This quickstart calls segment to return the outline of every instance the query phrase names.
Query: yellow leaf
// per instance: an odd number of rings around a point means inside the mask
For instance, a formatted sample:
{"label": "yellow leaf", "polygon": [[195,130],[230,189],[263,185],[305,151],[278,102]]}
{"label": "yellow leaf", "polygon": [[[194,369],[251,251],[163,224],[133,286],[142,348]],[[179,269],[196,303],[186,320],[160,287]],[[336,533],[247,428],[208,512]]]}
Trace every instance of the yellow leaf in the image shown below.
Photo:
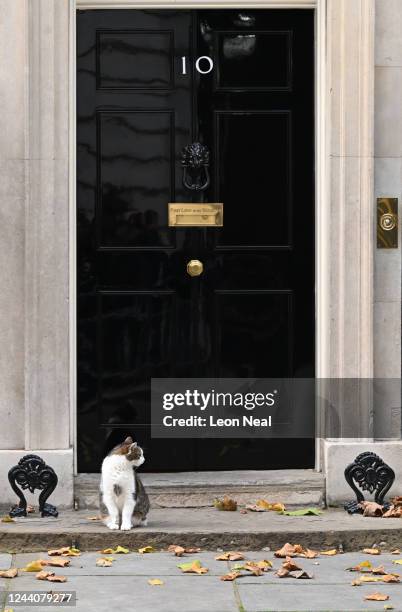
{"label": "yellow leaf", "polygon": [[148,582],[149,585],[154,586],[159,586],[164,584],[164,581],[163,581],[159,579],[149,579]]}
{"label": "yellow leaf", "polygon": [[402,559],[398,559],[400,560],[393,560],[393,563],[396,564],[402,565]]}
{"label": "yellow leaf", "polygon": [[263,499],[261,499],[256,502],[256,504],[257,506],[264,510],[268,510],[267,511],[272,509],[272,504]]}
{"label": "yellow leaf", "polygon": [[337,549],[332,549],[325,551],[321,551],[321,553],[320,554],[328,556],[333,556],[337,554],[338,553]]}
{"label": "yellow leaf", "polygon": [[117,546],[113,552],[112,554],[127,554],[129,553],[129,549],[125,547],[121,546]]}
{"label": "yellow leaf", "polygon": [[384,610],[392,610],[395,608],[391,605],[388,604],[384,605]]}
{"label": "yellow leaf", "polygon": [[138,551],[140,554],[149,553],[155,552],[155,549],[151,546],[145,546],[145,547],[138,549]]}
{"label": "yellow leaf", "polygon": [[378,577],[369,575],[363,575],[365,576],[360,576],[359,580],[363,583],[364,582],[380,582],[382,581],[382,577]]}
{"label": "yellow leaf", "polygon": [[5,571],[0,571],[0,577],[2,578],[6,578],[10,579],[14,578],[18,576],[18,569],[16,568],[11,568],[13,569],[3,570]]}
{"label": "yellow leaf", "polygon": [[16,521],[8,515],[1,517],[1,522],[6,523],[13,523]]}
{"label": "yellow leaf", "polygon": [[63,547],[59,549],[49,550],[48,553],[49,556],[80,556],[81,554],[80,550],[76,548],[67,547]]}
{"label": "yellow leaf", "polygon": [[187,563],[179,564],[178,567],[185,573],[189,573],[204,574],[208,572],[208,568],[202,566],[201,562],[199,560],[195,560]]}
{"label": "yellow leaf", "polygon": [[42,571],[45,562],[41,560],[37,560],[31,562],[27,564],[25,568],[23,568],[23,571],[30,572],[38,572]]}
{"label": "yellow leaf", "polygon": [[103,554],[114,554],[114,549],[110,548],[106,548],[108,549],[105,549],[101,551],[99,551]]}

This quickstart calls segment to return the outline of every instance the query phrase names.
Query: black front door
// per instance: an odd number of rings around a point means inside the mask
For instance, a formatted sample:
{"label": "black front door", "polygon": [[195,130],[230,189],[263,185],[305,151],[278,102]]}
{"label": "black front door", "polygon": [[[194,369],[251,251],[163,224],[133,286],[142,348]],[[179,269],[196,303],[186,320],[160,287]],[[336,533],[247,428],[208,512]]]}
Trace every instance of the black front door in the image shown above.
{"label": "black front door", "polygon": [[[130,432],[146,449],[148,471],[311,467],[313,463],[313,440],[294,440],[290,446],[283,440],[154,440],[150,438],[150,377],[314,377],[314,12],[307,10],[237,10],[98,10],[78,12],[77,134],[78,272],[78,447],[79,471],[98,471],[103,454]],[[224,227],[178,228],[168,226],[168,202],[202,202],[224,202]],[[182,149],[197,141],[209,149],[210,185],[203,191],[188,189],[194,174],[183,184]],[[197,259],[203,263],[203,274],[193,277],[187,273],[187,262]]]}

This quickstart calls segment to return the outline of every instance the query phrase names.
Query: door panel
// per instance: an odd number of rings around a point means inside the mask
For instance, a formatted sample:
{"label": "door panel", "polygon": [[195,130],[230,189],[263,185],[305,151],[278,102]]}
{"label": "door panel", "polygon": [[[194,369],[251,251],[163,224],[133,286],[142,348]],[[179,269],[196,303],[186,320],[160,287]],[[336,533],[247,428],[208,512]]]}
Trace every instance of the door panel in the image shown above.
{"label": "door panel", "polygon": [[[150,436],[150,381],[152,377],[269,377],[314,376],[314,109],[313,11],[245,10],[78,10],[77,32],[78,382],[78,455],[80,471],[98,471],[103,454],[130,432],[146,449],[146,470],[253,469],[313,466],[313,440],[292,441],[292,453],[282,454],[285,440],[153,440]],[[168,202],[224,202],[223,228],[169,228],[167,211]],[[197,140],[209,148],[211,181],[207,191],[195,193],[183,186],[181,159],[182,148]],[[186,272],[186,263],[195,257],[204,263],[204,274],[192,279]],[[202,55],[213,59],[213,70],[205,58],[196,63]]]}

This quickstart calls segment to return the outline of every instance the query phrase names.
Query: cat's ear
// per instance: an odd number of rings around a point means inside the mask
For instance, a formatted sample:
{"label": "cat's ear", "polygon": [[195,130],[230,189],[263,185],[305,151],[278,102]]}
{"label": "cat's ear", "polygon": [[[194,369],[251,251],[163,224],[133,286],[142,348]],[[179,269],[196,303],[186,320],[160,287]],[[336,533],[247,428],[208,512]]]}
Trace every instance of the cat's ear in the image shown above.
{"label": "cat's ear", "polygon": [[124,440],[123,444],[127,445],[131,445],[133,442],[132,438],[133,437],[129,436]]}
{"label": "cat's ear", "polygon": [[137,443],[135,442],[134,441],[131,445],[130,450],[136,447],[137,447]]}

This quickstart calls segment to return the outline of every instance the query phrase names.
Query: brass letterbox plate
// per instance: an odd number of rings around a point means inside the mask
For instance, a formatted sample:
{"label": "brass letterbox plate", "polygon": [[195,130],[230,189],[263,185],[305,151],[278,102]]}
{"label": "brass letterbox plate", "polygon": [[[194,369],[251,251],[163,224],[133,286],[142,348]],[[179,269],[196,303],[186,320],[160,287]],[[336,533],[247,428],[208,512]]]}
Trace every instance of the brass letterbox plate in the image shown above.
{"label": "brass letterbox plate", "polygon": [[398,248],[398,199],[396,198],[383,197],[377,199],[377,248]]}
{"label": "brass letterbox plate", "polygon": [[223,203],[169,203],[168,223],[170,227],[223,227]]}

